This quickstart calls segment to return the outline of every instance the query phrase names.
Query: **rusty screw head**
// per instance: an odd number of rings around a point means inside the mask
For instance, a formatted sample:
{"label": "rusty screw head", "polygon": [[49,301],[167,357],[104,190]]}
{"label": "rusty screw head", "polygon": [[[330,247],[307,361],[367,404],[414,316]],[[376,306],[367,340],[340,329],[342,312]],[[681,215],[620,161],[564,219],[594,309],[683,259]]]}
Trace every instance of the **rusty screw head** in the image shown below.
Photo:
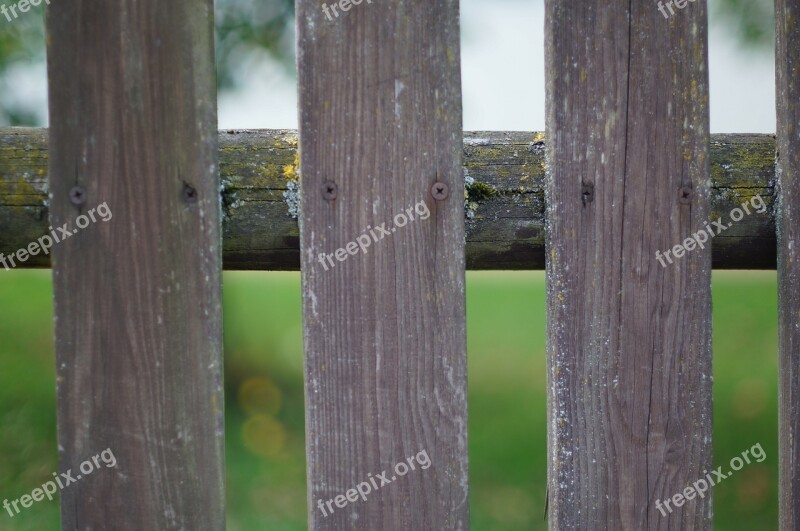
{"label": "rusty screw head", "polygon": [[444,183],[440,182],[435,182],[431,189],[431,194],[435,200],[445,200],[448,196],[449,190],[448,186]]}
{"label": "rusty screw head", "polygon": [[198,198],[198,194],[196,189],[190,185],[184,182],[183,194],[184,200],[189,203],[193,203],[197,202]]}
{"label": "rusty screw head", "polygon": [[679,200],[681,204],[691,204],[692,186],[688,185],[681,187],[679,195]]}
{"label": "rusty screw head", "polygon": [[338,192],[338,188],[336,184],[332,181],[326,181],[323,186],[323,197],[326,201],[330,201],[336,199]]}
{"label": "rusty screw head", "polygon": [[70,190],[69,195],[70,200],[72,204],[78,206],[84,204],[86,201],[86,192],[84,188],[80,186],[75,186]]}

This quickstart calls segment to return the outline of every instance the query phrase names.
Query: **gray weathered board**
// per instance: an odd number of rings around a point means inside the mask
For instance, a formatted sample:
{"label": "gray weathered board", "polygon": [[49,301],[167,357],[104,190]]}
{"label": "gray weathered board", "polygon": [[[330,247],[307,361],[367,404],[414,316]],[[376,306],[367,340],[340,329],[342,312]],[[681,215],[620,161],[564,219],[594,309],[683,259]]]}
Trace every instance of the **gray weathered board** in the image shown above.
{"label": "gray weathered board", "polygon": [[654,252],[671,248],[710,219],[708,86],[705,1],[697,1],[667,22],[650,1],[602,1],[546,0],[546,95],[549,169],[547,178],[549,503],[551,529],[670,530],[710,529],[711,525],[711,496],[695,497],[681,506],[659,511],[655,502],[674,497],[711,468],[712,395],[710,301],[711,249],[696,249],[663,269]]}
{"label": "gray weathered board", "polygon": [[[317,0],[297,1],[301,165],[301,254],[303,273],[309,523],[310,529],[429,530],[460,530],[468,528],[464,216],[458,0],[398,0],[358,5],[334,20],[327,20]],[[323,264],[318,255],[345,248],[386,221],[389,236],[378,231],[368,251]],[[386,471],[387,485],[381,479],[367,500],[343,502],[347,491]],[[430,189],[438,181],[450,187],[449,197],[435,201]],[[416,469],[401,477],[393,467],[416,456]],[[420,205],[414,222],[395,222],[397,214]],[[423,471],[419,466],[427,454],[433,464]]]}
{"label": "gray weathered board", "polygon": [[[212,0],[143,0],[97,1],[61,0],[49,6],[47,23],[50,121],[50,221],[55,227],[71,223],[106,202],[112,219],[91,224],[53,249],[58,395],[58,434],[61,472],[71,469],[77,482],[60,492],[63,530],[111,530],[224,529],[224,443],[221,306],[221,237],[214,60],[213,5]],[[107,449],[117,458],[116,468],[101,468],[79,480],[78,465]]]}
{"label": "gray weathered board", "polygon": [[[466,262],[468,269],[544,269],[545,208],[544,187],[544,134],[530,132],[466,132],[464,139],[464,173],[475,181],[468,185]],[[297,132],[281,131],[220,131],[220,169],[223,191],[223,248],[225,269],[299,270],[299,230],[296,216],[297,194]],[[766,213],[748,216],[712,240],[714,269],[775,269],[775,229],[773,220],[775,141],[772,135],[738,135],[711,135],[711,219],[723,217],[742,202],[759,193],[770,208]],[[47,178],[48,150],[46,129],[0,128],[0,227],[0,252],[10,254],[47,232]],[[28,267],[48,267],[49,256],[37,255],[24,264]]]}
{"label": "gray weathered board", "polygon": [[776,219],[778,227],[779,337],[779,487],[779,521],[781,531],[800,530],[800,136],[800,24],[800,0],[776,0],[776,65],[777,141],[779,154],[777,167],[779,195]]}

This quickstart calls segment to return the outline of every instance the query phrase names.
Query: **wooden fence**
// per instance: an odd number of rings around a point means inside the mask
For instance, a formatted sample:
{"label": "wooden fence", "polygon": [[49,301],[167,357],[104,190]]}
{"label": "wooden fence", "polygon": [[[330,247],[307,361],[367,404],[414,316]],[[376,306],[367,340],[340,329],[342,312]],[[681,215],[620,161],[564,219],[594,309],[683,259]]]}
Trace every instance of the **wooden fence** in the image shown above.
{"label": "wooden fence", "polygon": [[[800,0],[777,0],[777,139],[767,135],[709,135],[706,1],[696,0],[667,20],[650,0],[546,0],[547,133],[462,133],[458,0],[377,0],[328,19],[319,0],[297,0],[300,134],[288,131],[217,132],[212,0],[60,0],[47,9],[51,130],[3,129],[0,137],[0,253],[11,254],[105,201],[114,217],[53,247],[51,255],[31,255],[24,266],[53,267],[55,294],[60,459],[63,471],[103,448],[112,448],[123,471],[100,474],[62,493],[63,529],[221,529],[225,527],[221,269],[301,269],[303,280],[309,515],[311,529],[465,529],[469,528],[464,269],[548,269],[549,523],[551,529],[710,529],[712,498],[695,498],[663,517],[654,501],[670,498],[712,468],[711,268],[778,268],[780,283],[780,529],[800,529],[799,436],[800,257],[796,256],[800,201]],[[432,468],[323,517],[316,501],[335,499],[376,473],[424,449]],[[766,200],[767,212],[746,217],[706,245],[662,268],[655,257],[758,194]],[[373,230],[394,219],[393,229],[380,243]],[[404,212],[415,221],[401,225],[396,216]]]}

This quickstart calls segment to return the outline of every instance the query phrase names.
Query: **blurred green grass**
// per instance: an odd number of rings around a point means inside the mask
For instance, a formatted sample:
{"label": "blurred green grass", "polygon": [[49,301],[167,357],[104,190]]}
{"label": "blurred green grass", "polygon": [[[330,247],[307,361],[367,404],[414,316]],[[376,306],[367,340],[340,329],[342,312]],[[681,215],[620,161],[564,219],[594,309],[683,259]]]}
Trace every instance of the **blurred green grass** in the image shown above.
{"label": "blurred green grass", "polygon": [[[306,529],[302,342],[299,273],[226,273],[224,290],[225,310],[228,526],[231,531],[260,529],[293,531]],[[473,530],[543,530],[546,468],[545,281],[542,272],[468,273],[468,302],[471,519]],[[715,529],[729,530],[777,529],[777,321],[776,277],[774,272],[719,272],[714,274],[715,463],[722,464],[759,442],[768,456],[762,464],[750,464],[715,488]],[[13,271],[0,274],[0,428],[0,499],[16,499],[46,481],[56,469],[55,399],[50,277],[47,271]],[[0,513],[0,529],[19,530],[58,529],[58,508],[56,502],[41,502],[13,519]]]}

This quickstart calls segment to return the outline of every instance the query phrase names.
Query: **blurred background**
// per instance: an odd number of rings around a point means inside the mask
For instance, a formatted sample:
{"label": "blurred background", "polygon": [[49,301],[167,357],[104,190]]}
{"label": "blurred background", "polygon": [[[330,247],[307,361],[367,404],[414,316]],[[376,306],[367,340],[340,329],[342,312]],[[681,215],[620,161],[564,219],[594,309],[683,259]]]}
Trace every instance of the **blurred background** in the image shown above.
{"label": "blurred background", "polygon": [[[300,278],[298,273],[229,273],[224,278],[229,530],[306,530],[306,507]],[[470,479],[473,530],[543,530],[546,477],[545,289],[543,272],[474,272],[467,275],[468,343],[469,347]],[[713,279],[715,465],[722,464],[759,442],[768,456],[764,462],[750,464],[715,488],[714,518],[716,530],[777,529],[777,317],[776,274],[772,272],[715,272]],[[48,271],[0,271],[0,402],[0,499],[15,499],[45,482],[57,468],[51,279]],[[543,0],[461,0],[464,129],[544,131]],[[220,128],[297,128],[293,1],[289,0],[217,0]],[[775,133],[772,0],[709,0],[710,21],[711,132]],[[35,8],[12,23],[0,18],[0,126],[47,126],[47,93],[42,9]],[[0,513],[0,530],[58,530],[59,516],[56,502],[42,502],[13,519]]]}

